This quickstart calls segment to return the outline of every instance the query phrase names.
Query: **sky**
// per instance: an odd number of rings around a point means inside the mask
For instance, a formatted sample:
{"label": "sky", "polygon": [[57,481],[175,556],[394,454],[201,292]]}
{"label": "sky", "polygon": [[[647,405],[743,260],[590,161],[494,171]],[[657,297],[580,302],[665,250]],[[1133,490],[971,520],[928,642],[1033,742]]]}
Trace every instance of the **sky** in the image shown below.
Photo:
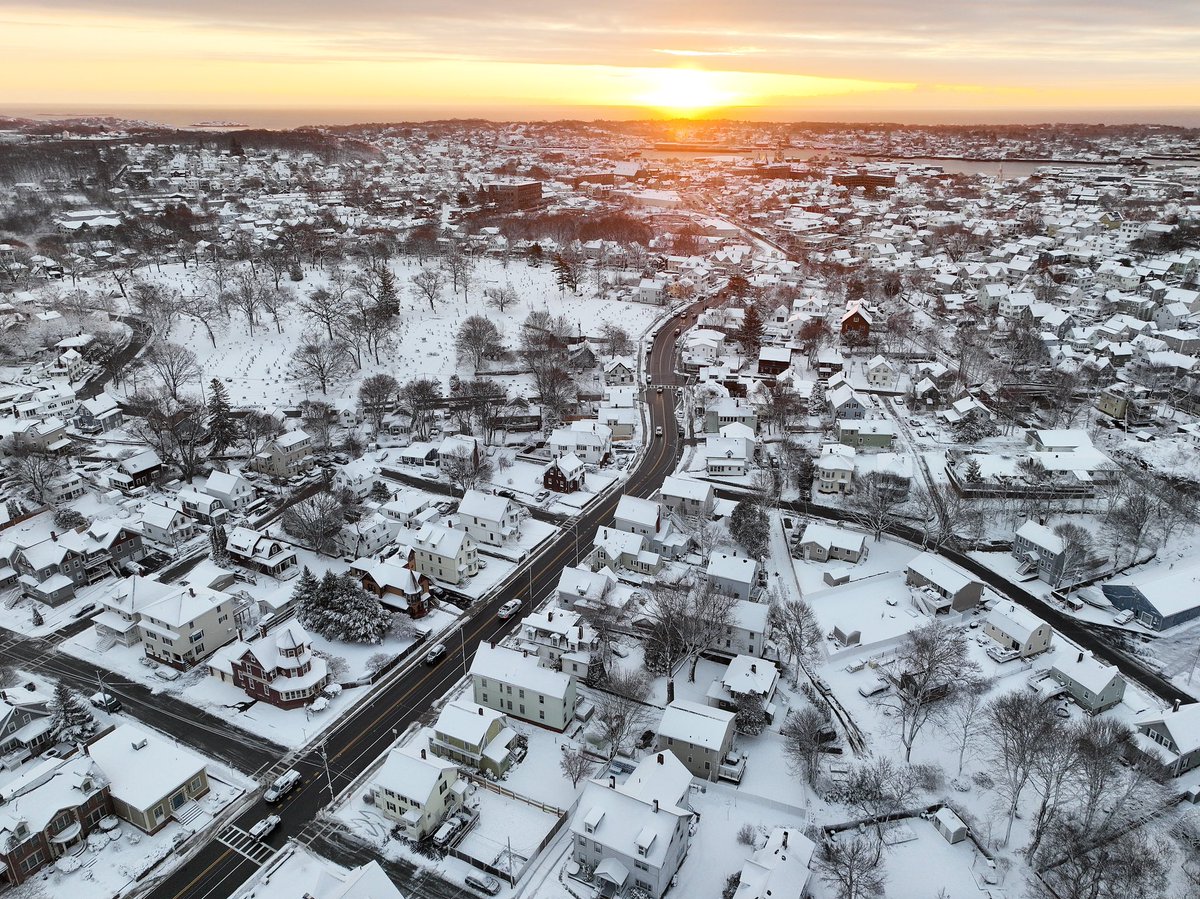
{"label": "sky", "polygon": [[715,116],[758,119],[829,118],[861,111],[961,115],[978,122],[1009,112],[1074,109],[1102,116],[1110,110],[1178,110],[1200,108],[1200,1],[1158,0],[1152,4],[1094,0],[606,0],[599,2],[524,0],[133,0],[0,0],[0,112],[37,106],[86,110],[143,106],[239,110],[252,108],[403,109],[433,117],[492,114],[493,118],[555,118],[557,111],[603,119],[606,109],[641,116]]}

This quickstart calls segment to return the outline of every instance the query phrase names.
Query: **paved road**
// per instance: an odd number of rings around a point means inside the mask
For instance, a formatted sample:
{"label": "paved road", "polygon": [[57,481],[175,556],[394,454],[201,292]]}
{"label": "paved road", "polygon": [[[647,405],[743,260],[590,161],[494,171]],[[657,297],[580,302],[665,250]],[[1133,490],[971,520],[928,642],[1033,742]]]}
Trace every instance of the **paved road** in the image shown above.
{"label": "paved road", "polygon": [[[422,716],[468,666],[480,642],[498,640],[514,628],[523,615],[501,621],[495,616],[500,605],[515,597],[528,604],[555,589],[562,569],[578,559],[574,529],[566,529],[530,559],[528,564],[504,582],[490,601],[477,604],[461,628],[460,636],[449,641],[451,651],[433,668],[420,664],[401,672],[385,691],[338,723],[321,746],[289,762],[275,764],[260,780],[264,783],[290,766],[302,772],[305,784],[280,806],[270,807],[258,798],[233,821],[244,830],[269,813],[280,814],[283,823],[269,841],[277,847],[289,836],[324,842],[323,827],[315,820],[332,796],[341,792],[393,743],[397,735]],[[667,320],[653,344],[647,362],[647,375],[655,385],[666,385],[661,395],[654,387],[645,392],[651,428],[663,427],[663,438],[650,437],[644,457],[624,487],[630,494],[647,497],[659,489],[665,476],[673,471],[681,451],[674,416],[677,391],[674,370],[674,331],[696,315],[684,312]],[[156,898],[214,899],[228,896],[254,871],[254,863],[215,839],[203,846],[189,862],[157,884],[151,895]],[[577,518],[579,556],[586,554],[594,528],[611,522],[621,492],[613,491]],[[400,865],[389,868],[402,890],[421,897],[452,897],[466,894],[453,884],[435,884],[433,877],[413,873],[411,892],[400,878],[407,866]]]}

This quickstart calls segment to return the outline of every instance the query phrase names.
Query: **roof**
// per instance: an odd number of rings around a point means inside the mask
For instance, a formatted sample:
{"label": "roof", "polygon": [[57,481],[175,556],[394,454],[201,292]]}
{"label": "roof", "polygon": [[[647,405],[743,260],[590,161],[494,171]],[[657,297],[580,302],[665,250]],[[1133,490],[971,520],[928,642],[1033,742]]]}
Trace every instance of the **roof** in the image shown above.
{"label": "roof", "polygon": [[149,503],[142,510],[142,522],[161,529],[169,529],[174,520],[183,514],[179,510],[153,503]]}
{"label": "roof", "polygon": [[[823,548],[827,551],[832,548],[836,548],[854,551],[861,551],[865,541],[865,535],[818,522],[811,522],[806,525],[800,539],[800,544],[812,543]],[[838,459],[838,456],[824,456],[821,460],[830,459]]]}
{"label": "roof", "polygon": [[661,496],[669,496],[706,501],[711,498],[713,491],[712,485],[688,478],[669,476],[664,479],[660,492]]}
{"label": "roof", "polygon": [[1110,587],[1122,587],[1135,590],[1163,616],[1172,616],[1191,609],[1200,604],[1200,562],[1144,582],[1122,581],[1115,581],[1105,586],[1105,592]]}
{"label": "roof", "polygon": [[755,559],[739,556],[733,556],[715,551],[711,555],[705,573],[710,577],[715,577],[732,580],[748,584],[752,582],[756,575],[758,568],[758,563]]}
{"label": "roof", "polygon": [[1045,623],[1027,610],[1012,603],[995,606],[988,614],[986,622],[1021,643],[1027,642],[1029,636]]}
{"label": "roof", "polygon": [[908,570],[920,575],[928,581],[937,585],[950,593],[956,593],[976,582],[959,568],[933,553],[924,552],[910,561],[907,566]]}
{"label": "roof", "polygon": [[1057,555],[1062,553],[1064,549],[1064,542],[1053,530],[1035,521],[1026,521],[1016,532],[1016,537],[1027,540],[1037,546]]}
{"label": "roof", "polygon": [[1071,680],[1095,695],[1099,695],[1112,681],[1115,677],[1120,677],[1119,670],[1113,665],[1104,664],[1096,659],[1090,651],[1082,651],[1073,656],[1067,657],[1061,651],[1052,668],[1052,672],[1059,672],[1063,677]]}
{"label": "roof", "polygon": [[1169,733],[1179,755],[1184,755],[1200,748],[1200,704],[1194,703],[1182,706],[1177,710],[1162,712],[1153,712],[1144,714],[1134,721],[1138,728],[1156,724]]}
{"label": "roof", "polygon": [[740,874],[734,899],[797,899],[806,895],[810,875],[809,864],[817,846],[798,829],[777,827],[769,835],[765,845],[759,849],[745,862]]}
{"label": "roof", "polygon": [[520,652],[504,647],[481,644],[477,648],[470,670],[472,677],[490,678],[504,684],[516,686],[549,696],[565,699],[574,681],[573,676],[539,666],[538,656],[527,656]]}
{"label": "roof", "polygon": [[494,722],[505,719],[505,714],[475,703],[459,699],[450,703],[443,708],[434,725],[435,732],[442,733],[473,745],[482,743],[487,732]]}
{"label": "roof", "polygon": [[291,844],[274,862],[261,868],[234,893],[242,899],[293,899],[305,895],[317,899],[405,899],[375,860],[353,869],[342,868],[296,844]]}
{"label": "roof", "polygon": [[666,707],[658,728],[658,735],[687,742],[707,749],[720,750],[733,727],[734,713],[717,708],[686,700],[677,700]]}
{"label": "roof", "polygon": [[89,745],[87,751],[109,780],[112,795],[134,808],[144,812],[205,770],[205,762],[199,757],[164,738],[131,725],[121,725]]}
{"label": "roof", "polygon": [[619,498],[614,517],[617,520],[629,521],[639,525],[653,529],[657,527],[659,512],[659,506],[657,502],[623,493]]}
{"label": "roof", "polygon": [[778,678],[778,671],[773,663],[752,656],[738,655],[730,663],[720,682],[732,693],[743,694],[754,692],[765,696],[770,693]]}
{"label": "roof", "polygon": [[508,499],[473,489],[466,491],[459,504],[458,513],[489,521],[501,522],[509,514],[511,507]]}
{"label": "roof", "polygon": [[426,751],[425,759],[405,748],[391,749],[375,777],[375,781],[378,785],[406,798],[415,800],[423,804],[429,799],[444,771],[451,769],[457,774],[458,768],[454,763]]}

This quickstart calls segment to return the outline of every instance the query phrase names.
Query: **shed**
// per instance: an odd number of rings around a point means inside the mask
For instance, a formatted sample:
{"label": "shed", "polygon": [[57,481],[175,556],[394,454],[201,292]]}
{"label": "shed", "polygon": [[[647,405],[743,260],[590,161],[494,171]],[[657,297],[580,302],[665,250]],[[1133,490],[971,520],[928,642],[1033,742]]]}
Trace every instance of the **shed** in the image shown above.
{"label": "shed", "polygon": [[933,816],[931,821],[939,833],[952,845],[967,839],[967,826],[953,810],[947,806],[943,806]]}

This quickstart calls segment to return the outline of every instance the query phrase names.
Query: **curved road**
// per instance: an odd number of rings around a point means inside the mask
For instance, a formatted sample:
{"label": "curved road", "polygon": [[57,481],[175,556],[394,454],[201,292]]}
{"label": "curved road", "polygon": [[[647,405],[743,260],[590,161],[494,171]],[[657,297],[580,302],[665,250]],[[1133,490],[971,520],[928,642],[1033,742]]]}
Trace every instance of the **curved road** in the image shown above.
{"label": "curved road", "polygon": [[[288,837],[319,838],[313,823],[334,794],[340,793],[378,758],[408,726],[423,716],[468,666],[479,643],[500,639],[519,624],[520,614],[503,621],[495,616],[500,605],[515,597],[529,603],[553,591],[564,567],[574,565],[588,550],[596,527],[611,523],[620,494],[614,490],[587,510],[502,584],[490,601],[477,604],[463,622],[459,636],[446,640],[450,651],[438,666],[411,665],[384,691],[339,722],[324,739],[323,747],[311,748],[294,759],[274,765],[263,779],[264,783],[290,766],[302,772],[305,783],[280,806],[267,806],[258,795],[233,821],[243,831],[268,814],[279,814],[283,822],[267,842],[278,848]],[[646,451],[623,489],[634,496],[650,496],[675,468],[682,446],[675,423],[676,386],[674,337],[676,329],[689,327],[703,303],[671,316],[660,328],[647,357],[646,372],[653,385],[667,385],[661,394],[653,387],[644,393],[650,420]],[[220,899],[231,895],[253,872],[258,865],[217,839],[210,839],[188,862],[157,884],[150,895],[156,898]],[[427,899],[474,895],[457,886],[399,864],[387,866],[403,891]],[[337,845],[322,840],[321,848],[338,860]],[[343,855],[341,861],[352,864],[361,860]],[[664,429],[661,439],[653,436],[656,427]]]}

